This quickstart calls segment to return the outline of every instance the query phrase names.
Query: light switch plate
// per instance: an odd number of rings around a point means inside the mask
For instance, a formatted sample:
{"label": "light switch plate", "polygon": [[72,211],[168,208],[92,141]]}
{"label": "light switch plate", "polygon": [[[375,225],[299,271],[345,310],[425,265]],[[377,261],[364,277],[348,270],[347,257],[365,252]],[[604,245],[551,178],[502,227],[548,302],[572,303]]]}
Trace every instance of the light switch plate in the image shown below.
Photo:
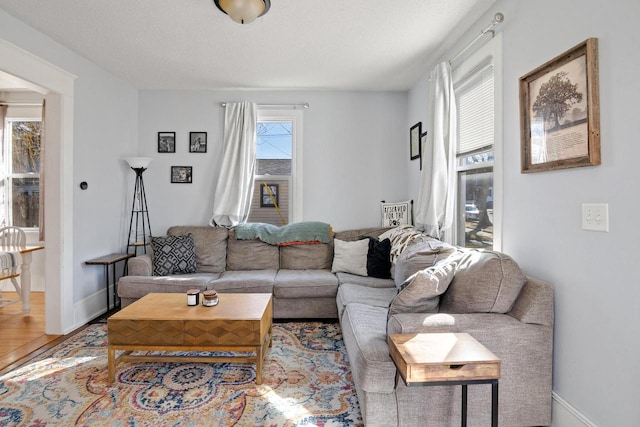
{"label": "light switch plate", "polygon": [[582,206],[582,228],[585,230],[607,232],[609,231],[609,223],[608,204],[604,203],[584,203]]}

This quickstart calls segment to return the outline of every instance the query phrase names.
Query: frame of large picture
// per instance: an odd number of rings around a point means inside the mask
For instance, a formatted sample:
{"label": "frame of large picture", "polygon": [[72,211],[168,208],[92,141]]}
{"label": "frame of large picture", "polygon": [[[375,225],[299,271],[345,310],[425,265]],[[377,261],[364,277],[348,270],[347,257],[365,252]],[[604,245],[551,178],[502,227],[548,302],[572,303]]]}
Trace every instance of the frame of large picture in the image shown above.
{"label": "frame of large picture", "polygon": [[598,47],[597,38],[590,38],[520,78],[521,164],[521,173],[527,173],[586,166],[592,166],[601,164],[600,149],[600,125],[598,63]]}

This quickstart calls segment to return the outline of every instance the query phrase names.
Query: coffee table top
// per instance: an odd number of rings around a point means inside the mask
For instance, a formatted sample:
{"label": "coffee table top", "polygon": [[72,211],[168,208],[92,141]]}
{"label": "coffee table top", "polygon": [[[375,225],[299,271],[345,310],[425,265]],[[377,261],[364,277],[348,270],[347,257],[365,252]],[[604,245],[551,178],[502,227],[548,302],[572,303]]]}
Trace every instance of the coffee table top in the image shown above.
{"label": "coffee table top", "polygon": [[209,307],[201,305],[193,306],[187,306],[187,295],[182,293],[150,293],[109,317],[109,319],[146,320],[260,320],[263,316],[266,309],[272,297],[271,293],[230,293],[218,294],[219,302],[216,306]]}

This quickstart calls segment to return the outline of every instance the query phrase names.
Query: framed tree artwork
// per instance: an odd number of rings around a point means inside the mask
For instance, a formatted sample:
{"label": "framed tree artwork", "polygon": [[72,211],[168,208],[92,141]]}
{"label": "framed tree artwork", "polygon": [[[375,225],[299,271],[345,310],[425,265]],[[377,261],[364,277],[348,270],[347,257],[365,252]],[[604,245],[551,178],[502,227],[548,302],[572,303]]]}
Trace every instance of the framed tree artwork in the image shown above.
{"label": "framed tree artwork", "polygon": [[521,173],[527,173],[586,166],[592,166],[601,164],[600,146],[599,90],[598,67],[598,44],[596,38],[590,38],[520,78],[521,164]]}

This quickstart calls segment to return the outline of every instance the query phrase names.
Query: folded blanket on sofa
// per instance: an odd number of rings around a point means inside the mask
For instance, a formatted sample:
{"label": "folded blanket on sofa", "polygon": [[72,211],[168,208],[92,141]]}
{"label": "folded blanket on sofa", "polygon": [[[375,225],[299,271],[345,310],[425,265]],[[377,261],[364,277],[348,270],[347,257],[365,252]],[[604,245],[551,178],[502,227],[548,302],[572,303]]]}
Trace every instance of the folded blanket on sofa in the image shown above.
{"label": "folded blanket on sofa", "polygon": [[285,225],[280,227],[271,224],[261,223],[241,223],[236,226],[236,239],[241,240],[249,240],[258,239],[268,244],[281,246],[299,244],[329,243],[332,235],[332,230],[330,225],[322,222],[302,222]]}

